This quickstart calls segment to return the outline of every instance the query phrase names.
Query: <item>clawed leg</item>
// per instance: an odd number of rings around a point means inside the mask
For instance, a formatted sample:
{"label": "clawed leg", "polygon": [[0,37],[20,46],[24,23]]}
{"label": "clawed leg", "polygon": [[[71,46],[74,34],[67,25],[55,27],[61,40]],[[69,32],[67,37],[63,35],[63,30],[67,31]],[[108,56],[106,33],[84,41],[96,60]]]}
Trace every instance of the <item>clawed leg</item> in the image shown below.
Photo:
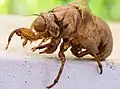
{"label": "clawed leg", "polygon": [[8,47],[12,38],[15,33],[23,39],[24,39],[23,46],[25,46],[26,45],[28,40],[30,40],[28,41],[34,40],[35,36],[35,35],[30,29],[26,28],[21,28],[17,29],[12,32],[11,33],[9,36],[8,41],[8,45],[7,43],[6,49],[8,49]]}
{"label": "clawed leg", "polygon": [[61,65],[58,73],[57,76],[54,81],[53,84],[52,84],[46,88],[52,88],[59,80],[63,70],[65,63],[66,60],[64,52],[70,47],[69,41],[65,41],[67,42],[63,42],[60,47],[59,56],[61,60]]}
{"label": "clawed leg", "polygon": [[41,50],[39,49],[48,48],[43,51],[39,53],[41,54],[42,53],[52,53],[52,51],[56,49],[56,45],[54,45],[54,44],[50,42],[51,43],[49,43],[35,47],[34,47],[31,49],[33,52],[38,49]]}
{"label": "clawed leg", "polygon": [[[31,48],[32,51],[34,52],[34,51],[36,51],[38,48],[41,47],[41,44],[47,41],[48,39],[47,40],[46,39],[42,39],[42,41],[39,44],[38,46],[35,46],[35,47]],[[43,45],[42,45],[43,46]],[[45,47],[45,46],[44,46]]]}
{"label": "clawed leg", "polygon": [[25,38],[22,44],[22,45],[24,48],[27,43],[29,41],[26,39]]}
{"label": "clawed leg", "polygon": [[50,43],[49,43],[42,45],[41,44],[36,47],[34,47],[30,50],[34,51],[38,49],[41,50],[39,49],[47,48],[43,51],[39,53],[41,54],[42,53],[52,54],[51,53],[55,52],[61,40],[60,38],[52,38]]}
{"label": "clawed leg", "polygon": [[43,53],[50,54],[56,51],[57,47],[57,45],[53,43],[51,43],[47,44],[46,48],[47,47],[44,51],[38,53],[41,54]]}
{"label": "clawed leg", "polygon": [[92,52],[91,53],[95,58],[98,64],[98,66],[100,69],[100,74],[104,73],[103,72],[102,63],[101,65],[100,58],[95,54],[97,53]]}
{"label": "clawed leg", "polygon": [[[72,46],[71,50],[72,54],[76,56],[77,57],[82,57],[88,54],[92,55],[91,56],[95,57],[96,60],[98,64],[98,66],[100,69],[100,73],[101,75],[103,71],[102,66],[101,62],[100,64],[100,59],[96,54],[91,52],[88,50],[84,51],[80,51],[77,46]],[[80,52],[80,53],[79,54],[79,52]]]}

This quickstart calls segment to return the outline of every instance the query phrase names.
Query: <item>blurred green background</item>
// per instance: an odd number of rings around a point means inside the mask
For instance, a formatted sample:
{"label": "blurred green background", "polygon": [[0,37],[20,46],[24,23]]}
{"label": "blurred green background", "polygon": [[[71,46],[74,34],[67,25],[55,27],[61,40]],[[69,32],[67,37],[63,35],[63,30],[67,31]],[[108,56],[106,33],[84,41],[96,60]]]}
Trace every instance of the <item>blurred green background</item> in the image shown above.
{"label": "blurred green background", "polygon": [[[33,14],[38,13],[49,10],[59,5],[62,5],[67,3],[71,1],[74,1],[72,0],[0,0],[0,14],[14,14],[25,15],[29,15]],[[89,0],[89,5],[95,15],[102,17],[104,19],[112,21],[120,21],[120,9],[119,11],[120,5],[120,0]]]}

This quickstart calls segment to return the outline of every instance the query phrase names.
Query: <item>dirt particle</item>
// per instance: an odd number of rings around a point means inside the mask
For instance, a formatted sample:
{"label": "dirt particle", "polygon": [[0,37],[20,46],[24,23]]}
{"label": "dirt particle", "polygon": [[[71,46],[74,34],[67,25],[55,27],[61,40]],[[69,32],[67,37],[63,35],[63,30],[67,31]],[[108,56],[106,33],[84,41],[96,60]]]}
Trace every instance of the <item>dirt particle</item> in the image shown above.
{"label": "dirt particle", "polygon": [[24,62],[27,63],[27,61]]}
{"label": "dirt particle", "polygon": [[24,82],[27,83],[27,81]]}
{"label": "dirt particle", "polygon": [[70,77],[71,76],[68,76],[68,80]]}
{"label": "dirt particle", "polygon": [[112,67],[114,66],[110,66],[110,69],[114,68]]}
{"label": "dirt particle", "polygon": [[27,81],[24,82],[27,83]]}
{"label": "dirt particle", "polygon": [[25,64],[22,65],[25,66]]}
{"label": "dirt particle", "polygon": [[107,64],[105,65],[109,66],[110,69],[114,70],[114,62],[110,61],[105,63]]}
{"label": "dirt particle", "polygon": [[39,73],[42,75],[42,72]]}

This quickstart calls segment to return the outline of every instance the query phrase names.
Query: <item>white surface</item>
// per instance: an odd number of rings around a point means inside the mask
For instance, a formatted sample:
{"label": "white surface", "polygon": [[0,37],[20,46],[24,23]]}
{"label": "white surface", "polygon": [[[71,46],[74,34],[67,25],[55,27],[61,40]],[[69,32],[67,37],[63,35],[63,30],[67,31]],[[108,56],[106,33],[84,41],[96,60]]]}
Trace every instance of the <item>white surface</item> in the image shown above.
{"label": "white surface", "polygon": [[[46,89],[46,86],[52,83],[57,74],[58,70],[60,66],[60,62],[58,59],[57,52],[56,52],[52,55],[39,55],[38,53],[39,51],[33,53],[29,51],[31,50],[29,49],[33,47],[33,45],[28,44],[27,47],[23,48],[22,47],[20,38],[16,36],[14,36],[12,40],[8,50],[4,52],[4,49],[6,45],[8,36],[12,30],[13,30],[20,27],[28,27],[31,23],[32,19],[28,17],[10,16],[0,16],[0,89]],[[120,89],[120,60],[119,53],[120,55],[119,46],[120,44],[119,39],[120,35],[118,34],[120,33],[119,28],[119,24],[116,24],[110,23],[110,27],[111,27],[114,39],[114,49],[112,55],[104,62],[102,62],[104,71],[102,75],[99,75],[98,71],[97,64],[95,61],[85,60],[75,60],[73,59],[78,59],[71,55],[70,51],[66,52],[67,58],[66,64],[60,80],[53,89]]]}

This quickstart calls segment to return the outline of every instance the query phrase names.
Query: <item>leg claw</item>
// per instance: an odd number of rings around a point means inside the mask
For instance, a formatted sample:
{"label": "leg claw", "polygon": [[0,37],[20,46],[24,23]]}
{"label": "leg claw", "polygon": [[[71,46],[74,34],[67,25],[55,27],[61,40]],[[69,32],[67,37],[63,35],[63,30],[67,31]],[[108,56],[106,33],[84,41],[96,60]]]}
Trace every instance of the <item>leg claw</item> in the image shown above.
{"label": "leg claw", "polygon": [[33,53],[35,51],[37,50],[37,47],[34,47],[31,49]]}
{"label": "leg claw", "polygon": [[41,54],[45,53],[44,50],[43,52],[39,52],[39,54]]}

